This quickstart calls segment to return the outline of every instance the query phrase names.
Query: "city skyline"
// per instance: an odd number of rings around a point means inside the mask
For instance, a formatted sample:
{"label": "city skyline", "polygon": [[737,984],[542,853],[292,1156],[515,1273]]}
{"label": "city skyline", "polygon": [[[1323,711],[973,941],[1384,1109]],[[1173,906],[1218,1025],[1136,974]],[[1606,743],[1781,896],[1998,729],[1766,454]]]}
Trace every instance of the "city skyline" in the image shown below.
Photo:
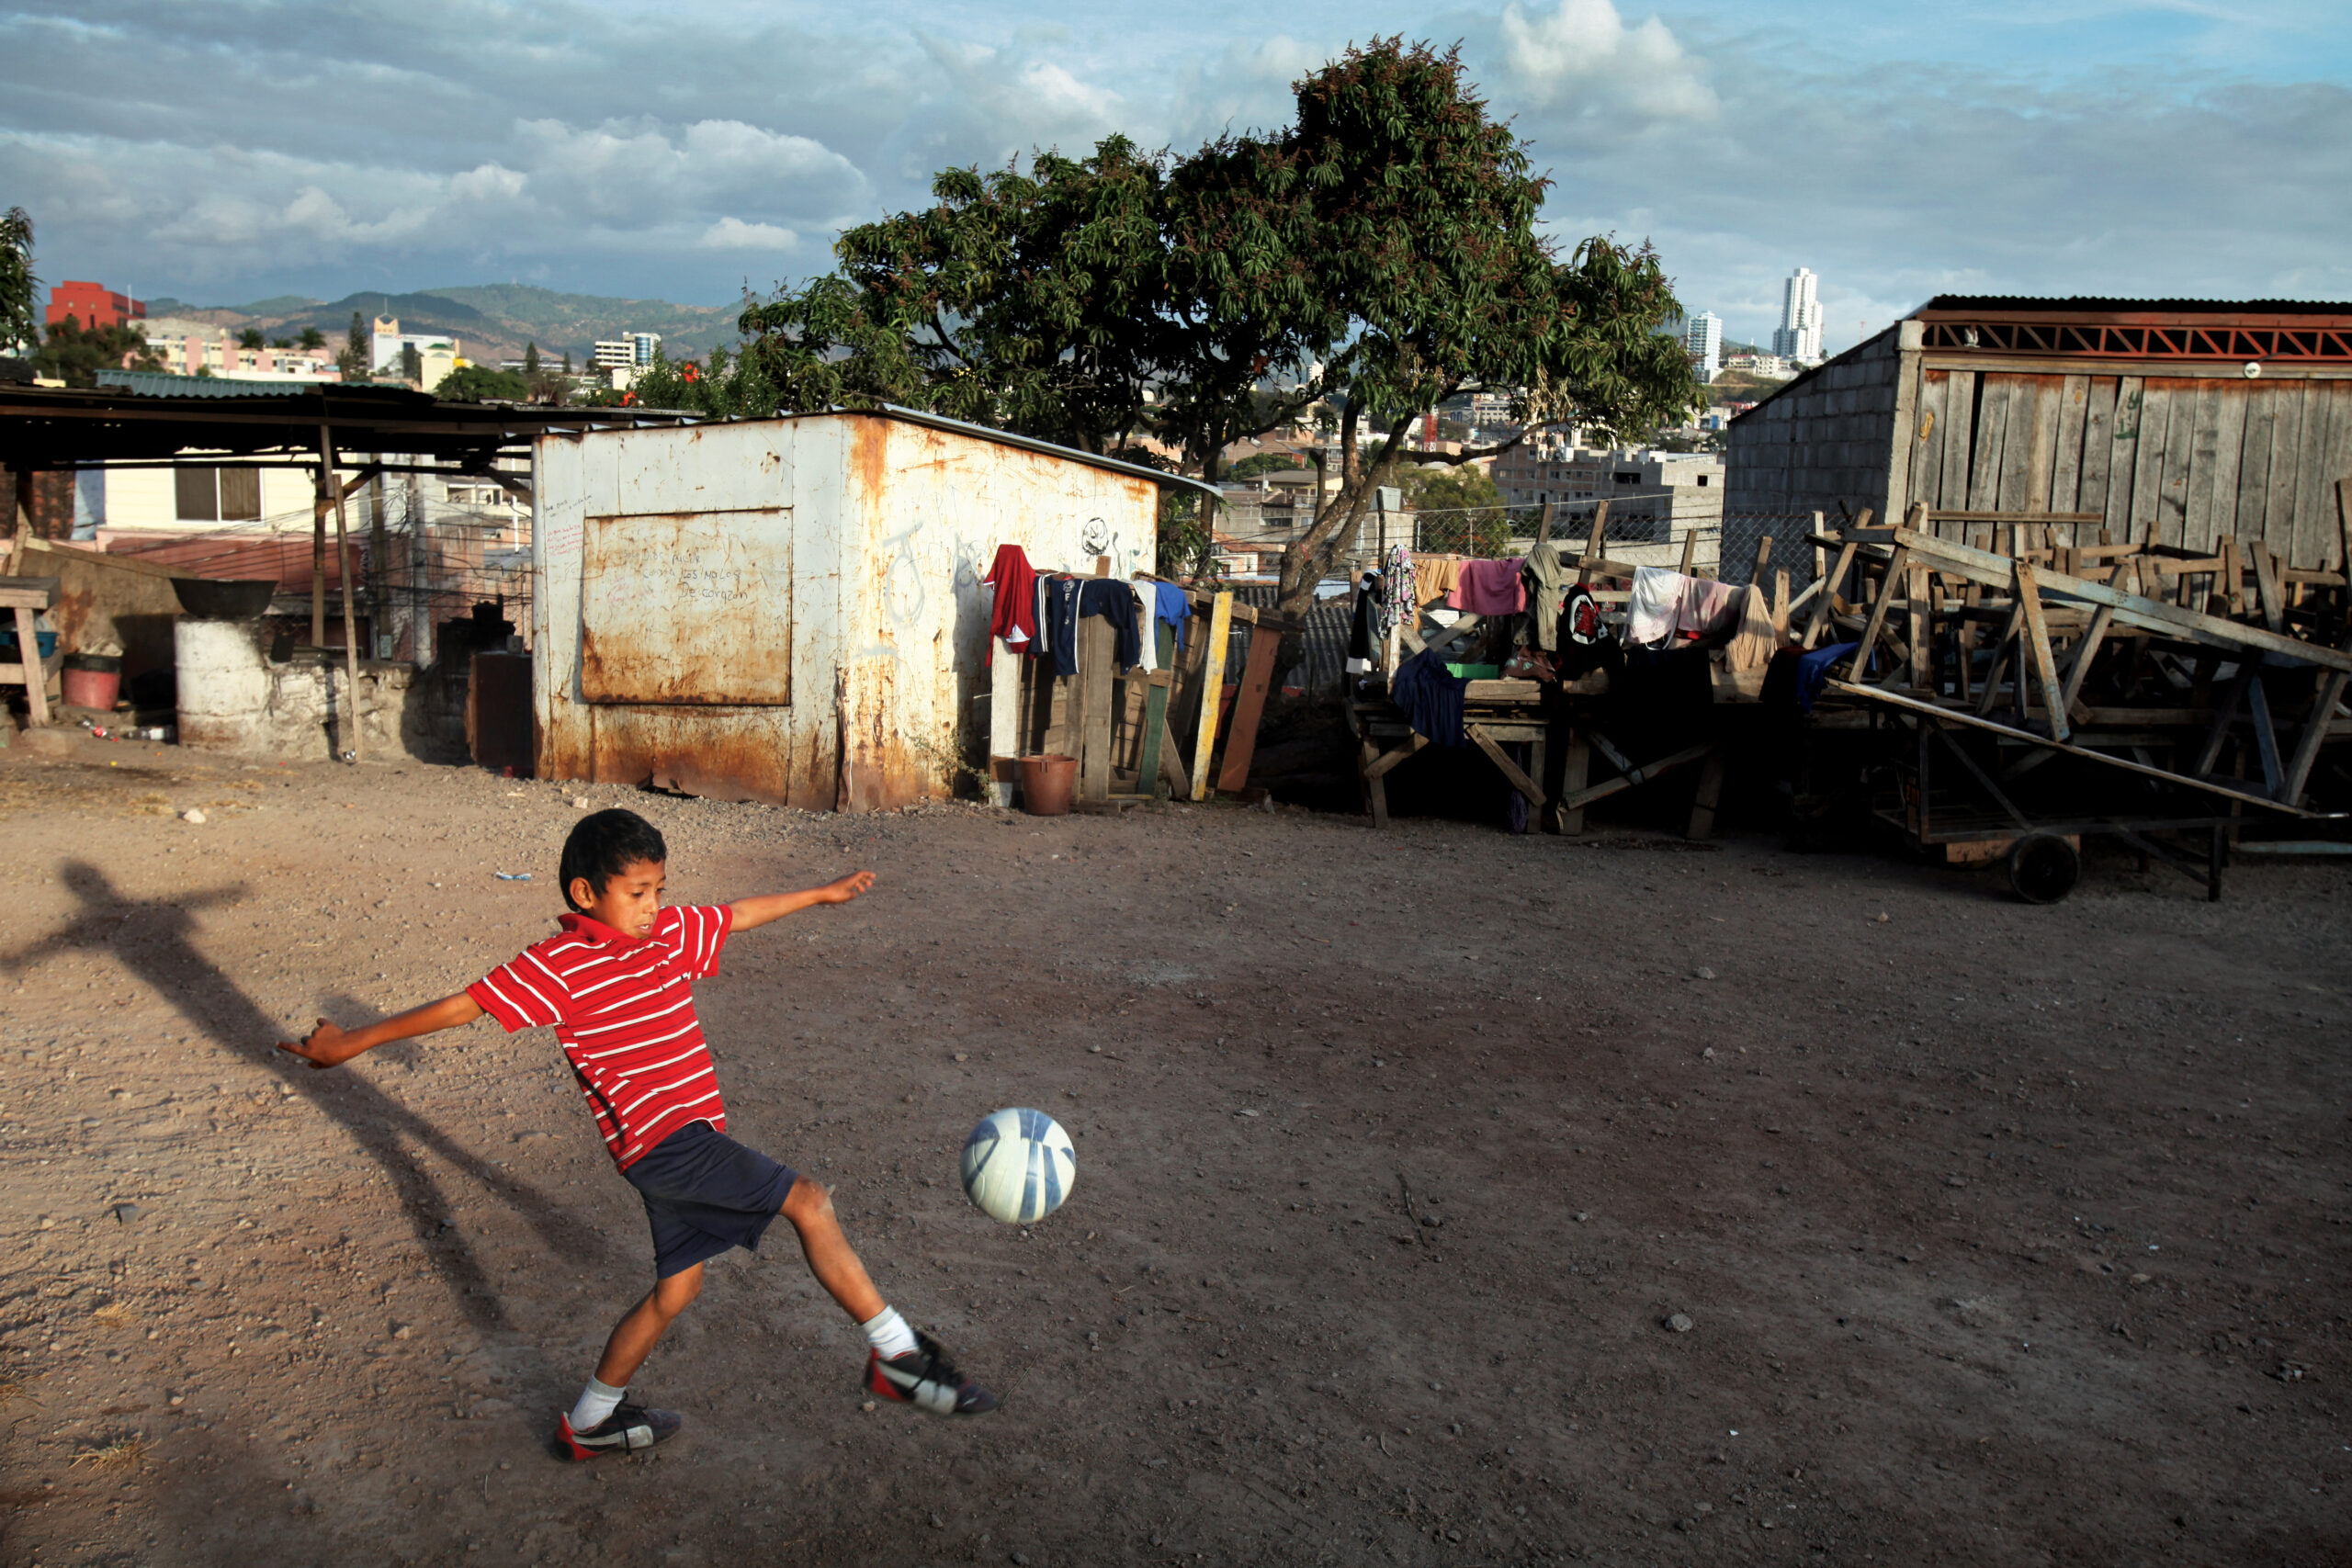
{"label": "city skyline", "polygon": [[[1468,72],[1554,181],[1544,226],[1564,246],[1593,233],[1655,241],[1686,305],[1722,315],[1727,339],[1765,343],[1781,313],[1780,281],[1798,264],[1819,272],[1825,351],[1834,353],[1937,293],[2352,298],[2352,213],[2307,198],[2352,176],[2352,9],[2314,0],[2251,0],[2225,17],[2156,0],[2055,0],[2029,11],[1982,3],[1893,16],[1855,0],[1698,0],[1655,10],[1602,0],[1485,0],[1442,15],[1391,4],[1294,6],[1270,32],[1261,14],[1212,0],[1179,17],[1114,1],[1109,15],[1063,0],[956,8],[894,0],[857,12],[745,12],[723,0],[595,6],[582,0],[358,0],[344,7],[100,0],[0,0],[0,187],[39,221],[40,274],[206,304],[499,282],[716,306],[825,269],[839,228],[926,201],[930,175],[949,164],[999,165],[1038,146],[1081,152],[1111,130],[1176,150],[1289,118],[1288,83],[1357,40],[1396,33],[1460,45]],[[777,88],[773,61],[796,62],[789,88]]]}

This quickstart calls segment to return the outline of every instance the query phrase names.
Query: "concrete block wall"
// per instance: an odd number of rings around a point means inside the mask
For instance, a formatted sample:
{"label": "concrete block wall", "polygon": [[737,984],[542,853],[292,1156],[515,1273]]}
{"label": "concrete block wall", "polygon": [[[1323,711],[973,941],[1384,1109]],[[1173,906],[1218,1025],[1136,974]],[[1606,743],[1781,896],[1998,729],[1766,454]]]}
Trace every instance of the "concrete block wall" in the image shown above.
{"label": "concrete block wall", "polygon": [[1727,514],[1826,512],[1834,522],[1842,503],[1850,513],[1883,504],[1892,451],[1900,357],[1894,327],[1836,357],[1731,423],[1726,434],[1724,510]]}

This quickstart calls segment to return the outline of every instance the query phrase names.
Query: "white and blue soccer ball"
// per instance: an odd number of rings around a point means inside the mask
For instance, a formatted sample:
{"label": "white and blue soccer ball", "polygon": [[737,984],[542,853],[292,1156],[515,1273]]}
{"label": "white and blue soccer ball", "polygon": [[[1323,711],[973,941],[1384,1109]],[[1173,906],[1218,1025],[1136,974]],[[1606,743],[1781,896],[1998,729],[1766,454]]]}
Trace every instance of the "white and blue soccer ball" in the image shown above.
{"label": "white and blue soccer ball", "polygon": [[1016,1108],[999,1111],[983,1119],[971,1132],[962,1151],[961,1170],[965,1191],[977,1208],[1001,1223],[1026,1224],[1042,1219],[1060,1206],[1075,1182],[1075,1155],[1069,1134],[1049,1114],[1032,1109]]}

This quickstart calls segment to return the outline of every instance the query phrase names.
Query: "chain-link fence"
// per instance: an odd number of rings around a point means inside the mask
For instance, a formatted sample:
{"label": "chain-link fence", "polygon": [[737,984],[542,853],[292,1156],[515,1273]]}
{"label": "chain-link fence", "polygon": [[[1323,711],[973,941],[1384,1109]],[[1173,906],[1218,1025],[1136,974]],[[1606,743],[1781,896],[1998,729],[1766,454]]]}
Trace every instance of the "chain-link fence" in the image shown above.
{"label": "chain-link fence", "polygon": [[1751,581],[1762,542],[1772,541],[1763,571],[1764,585],[1770,586],[1781,570],[1787,572],[1792,594],[1815,581],[1821,570],[1815,547],[1808,540],[1818,525],[1816,513],[1731,513],[1721,521],[1716,545],[1719,580],[1739,585]]}

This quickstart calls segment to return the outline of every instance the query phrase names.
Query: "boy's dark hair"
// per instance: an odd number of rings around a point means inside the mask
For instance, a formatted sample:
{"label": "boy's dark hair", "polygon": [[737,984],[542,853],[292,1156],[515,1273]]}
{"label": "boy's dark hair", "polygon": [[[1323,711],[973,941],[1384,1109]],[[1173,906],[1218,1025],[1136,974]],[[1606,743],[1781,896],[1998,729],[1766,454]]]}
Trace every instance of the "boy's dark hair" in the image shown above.
{"label": "boy's dark hair", "polygon": [[565,841],[560,863],[560,881],[566,901],[576,910],[581,908],[572,898],[571,889],[575,879],[586,878],[594,894],[601,895],[610,879],[630,864],[639,862],[666,863],[666,843],[657,828],[632,811],[616,808],[595,812],[577,821]]}

